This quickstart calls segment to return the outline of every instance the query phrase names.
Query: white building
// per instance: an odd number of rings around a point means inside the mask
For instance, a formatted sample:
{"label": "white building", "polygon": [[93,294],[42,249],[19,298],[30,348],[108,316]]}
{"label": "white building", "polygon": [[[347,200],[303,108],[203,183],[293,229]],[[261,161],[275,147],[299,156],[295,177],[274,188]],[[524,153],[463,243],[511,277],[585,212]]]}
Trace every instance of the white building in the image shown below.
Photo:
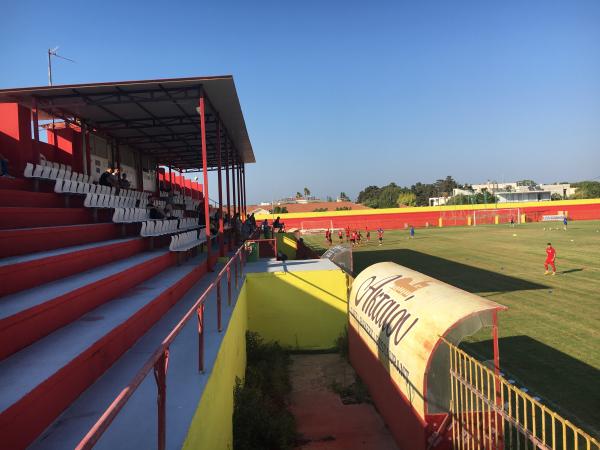
{"label": "white building", "polygon": [[452,197],[432,197],[428,199],[429,201],[429,206],[439,206],[447,204],[448,200]]}
{"label": "white building", "polygon": [[544,190],[520,190],[516,192],[506,191],[508,192],[494,192],[498,199],[498,203],[515,202],[526,202],[547,201],[551,200],[551,192]]}
{"label": "white building", "polygon": [[542,190],[549,191],[553,194],[560,195],[564,199],[568,198],[576,192],[576,188],[571,187],[571,185],[567,183],[560,184],[540,184],[539,186]]}

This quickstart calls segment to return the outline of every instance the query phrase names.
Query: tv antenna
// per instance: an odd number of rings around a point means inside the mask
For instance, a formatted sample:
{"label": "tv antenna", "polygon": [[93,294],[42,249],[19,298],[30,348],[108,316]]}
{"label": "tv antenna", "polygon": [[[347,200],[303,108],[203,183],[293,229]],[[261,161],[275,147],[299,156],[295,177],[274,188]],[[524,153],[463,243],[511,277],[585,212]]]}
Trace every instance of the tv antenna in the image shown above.
{"label": "tv antenna", "polygon": [[52,56],[66,60],[70,62],[75,63],[75,61],[69,58],[57,54],[58,46],[55,47],[51,49],[48,49],[48,73],[49,85],[51,86],[53,85],[52,78]]}

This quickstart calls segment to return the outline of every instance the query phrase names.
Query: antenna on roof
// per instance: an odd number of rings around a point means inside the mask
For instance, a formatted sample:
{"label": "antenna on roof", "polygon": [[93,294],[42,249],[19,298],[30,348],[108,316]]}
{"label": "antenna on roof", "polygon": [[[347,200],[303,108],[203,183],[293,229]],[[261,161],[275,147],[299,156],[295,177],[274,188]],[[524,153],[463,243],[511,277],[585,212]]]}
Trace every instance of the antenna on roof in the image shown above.
{"label": "antenna on roof", "polygon": [[57,54],[58,46],[55,47],[51,49],[48,49],[48,72],[49,86],[53,86],[52,77],[52,70],[51,61],[52,56],[56,57],[75,63],[75,61],[71,59]]}

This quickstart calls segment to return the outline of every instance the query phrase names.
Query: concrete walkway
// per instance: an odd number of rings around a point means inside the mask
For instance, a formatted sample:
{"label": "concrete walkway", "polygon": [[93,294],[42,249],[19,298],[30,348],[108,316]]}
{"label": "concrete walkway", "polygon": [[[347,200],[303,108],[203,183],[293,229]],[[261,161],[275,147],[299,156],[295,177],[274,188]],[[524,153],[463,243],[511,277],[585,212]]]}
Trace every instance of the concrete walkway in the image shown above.
{"label": "concrete walkway", "polygon": [[350,386],[355,380],[355,373],[349,363],[337,354],[312,354],[310,355],[293,355],[291,371],[292,391],[290,409],[297,421],[298,432],[302,437],[301,444],[296,448],[305,450],[326,449],[396,450],[397,448],[389,431],[371,403],[344,404],[339,395],[331,389],[334,384],[341,387]]}

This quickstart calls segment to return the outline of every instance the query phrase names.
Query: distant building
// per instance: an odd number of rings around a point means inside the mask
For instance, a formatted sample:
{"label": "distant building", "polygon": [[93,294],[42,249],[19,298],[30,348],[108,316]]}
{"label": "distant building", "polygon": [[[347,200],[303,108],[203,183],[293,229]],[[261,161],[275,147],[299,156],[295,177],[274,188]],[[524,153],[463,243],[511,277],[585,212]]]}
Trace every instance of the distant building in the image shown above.
{"label": "distant building", "polygon": [[429,206],[439,206],[447,204],[448,200],[452,197],[432,197],[428,199],[429,201]]}
{"label": "distant building", "polygon": [[560,184],[540,184],[539,186],[542,190],[549,191],[553,194],[560,195],[564,199],[565,199],[576,193],[576,188],[572,187],[567,183],[562,183]]}
{"label": "distant building", "polygon": [[[564,199],[568,198],[575,193],[576,188],[571,187],[570,183],[550,184],[540,184],[536,186],[527,186],[519,185],[515,182],[501,183],[490,181],[486,182],[488,183],[471,185],[472,190],[461,189],[457,188],[453,189],[452,196],[463,195],[472,195],[486,191],[500,197],[499,202],[514,201],[537,201],[550,200],[553,195],[557,195]],[[523,194],[521,195],[508,195],[510,194]],[[505,200],[509,198],[514,200]],[[540,200],[536,200],[539,196]]]}
{"label": "distant building", "polygon": [[270,211],[266,209],[259,207],[248,207],[248,214],[249,214],[261,215],[270,214]]}
{"label": "distant building", "polygon": [[521,190],[523,191],[511,192],[495,192],[494,195],[496,195],[498,199],[498,203],[515,202],[528,202],[543,201],[547,201],[551,200],[551,192],[546,190]]}

